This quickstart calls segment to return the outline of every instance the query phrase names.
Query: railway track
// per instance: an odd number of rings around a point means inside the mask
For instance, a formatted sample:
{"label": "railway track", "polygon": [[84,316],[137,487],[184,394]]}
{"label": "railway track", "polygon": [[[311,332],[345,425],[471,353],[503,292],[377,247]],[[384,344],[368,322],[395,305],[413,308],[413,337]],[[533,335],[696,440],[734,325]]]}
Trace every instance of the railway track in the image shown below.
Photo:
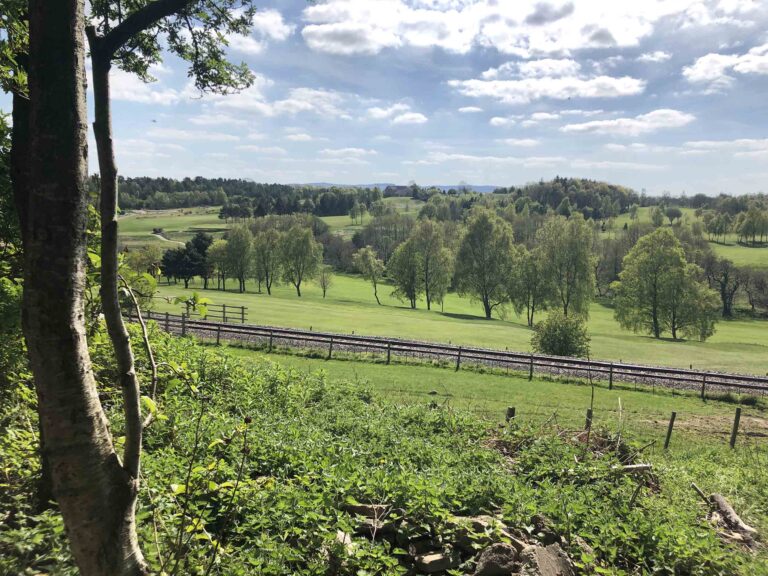
{"label": "railway track", "polygon": [[413,358],[443,362],[455,366],[456,371],[466,364],[485,366],[525,373],[532,378],[534,374],[547,374],[607,381],[610,387],[616,382],[627,382],[669,388],[699,391],[703,399],[707,393],[731,392],[768,395],[768,376],[695,370],[553,356],[383,337],[350,335],[289,328],[241,324],[237,325],[189,319],[185,316],[150,312],[145,315],[168,332],[181,335],[192,335],[209,340],[222,341],[232,340],[259,345],[271,349],[279,347],[306,348],[326,351],[329,358],[338,352],[377,355],[388,363],[397,358]]}

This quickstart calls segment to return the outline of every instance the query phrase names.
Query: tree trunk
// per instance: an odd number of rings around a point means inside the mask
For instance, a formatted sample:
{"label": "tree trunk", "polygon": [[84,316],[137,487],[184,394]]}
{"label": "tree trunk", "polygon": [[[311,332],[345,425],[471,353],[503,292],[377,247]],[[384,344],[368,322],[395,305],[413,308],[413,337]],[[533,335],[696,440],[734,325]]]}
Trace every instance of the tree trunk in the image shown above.
{"label": "tree trunk", "polygon": [[491,319],[492,317],[492,308],[489,301],[487,297],[483,297],[483,303],[485,315],[486,319]]}
{"label": "tree trunk", "polygon": [[30,102],[30,175],[28,224],[24,246],[25,279],[23,324],[37,392],[41,428],[46,439],[45,452],[51,467],[54,495],[60,507],[75,560],[82,575],[136,575],[147,574],[135,534],[134,508],[138,482],[121,464],[112,443],[107,420],[99,401],[85,336],[83,291],[85,286],[87,201],[87,119],[85,97],[84,38],[84,0],[68,0],[52,3],[42,0],[30,0],[30,49],[29,72]]}
{"label": "tree trunk", "polygon": [[[29,98],[14,91],[12,102],[12,120],[10,164],[12,185],[12,189],[19,222],[22,245],[26,244],[28,220],[29,200],[29,148],[30,144],[29,139],[30,105]],[[37,509],[41,511],[49,507],[49,503],[54,499],[50,466],[45,455],[45,442],[42,424],[39,421],[40,439],[39,453],[41,472],[37,487]],[[27,55],[18,55],[17,60],[20,66],[22,61],[26,61]]]}
{"label": "tree trunk", "polygon": [[380,299],[379,299],[377,291],[377,285],[378,284],[374,283],[374,294],[378,305],[381,305]]}
{"label": "tree trunk", "polygon": [[300,287],[301,283],[300,280],[297,284],[296,282],[295,285],[298,297],[301,297],[301,292]]}

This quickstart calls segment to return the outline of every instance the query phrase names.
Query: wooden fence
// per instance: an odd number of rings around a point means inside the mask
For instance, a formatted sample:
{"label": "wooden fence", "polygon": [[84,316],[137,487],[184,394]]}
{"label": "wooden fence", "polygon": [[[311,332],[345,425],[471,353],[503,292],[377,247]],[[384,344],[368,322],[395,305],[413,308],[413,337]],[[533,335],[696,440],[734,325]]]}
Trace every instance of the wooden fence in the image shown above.
{"label": "wooden fence", "polygon": [[609,389],[617,381],[680,389],[697,390],[703,400],[707,392],[742,392],[764,395],[768,394],[768,376],[693,370],[534,354],[382,337],[362,336],[255,325],[235,325],[188,318],[184,315],[175,315],[167,313],[145,312],[145,318],[153,320],[165,331],[185,336],[192,335],[219,343],[223,340],[234,340],[262,346],[271,351],[274,347],[309,348],[325,351],[329,359],[337,352],[376,354],[388,364],[395,358],[411,358],[448,363],[458,371],[463,364],[479,365],[522,372],[531,380],[535,373],[587,378],[608,382]]}

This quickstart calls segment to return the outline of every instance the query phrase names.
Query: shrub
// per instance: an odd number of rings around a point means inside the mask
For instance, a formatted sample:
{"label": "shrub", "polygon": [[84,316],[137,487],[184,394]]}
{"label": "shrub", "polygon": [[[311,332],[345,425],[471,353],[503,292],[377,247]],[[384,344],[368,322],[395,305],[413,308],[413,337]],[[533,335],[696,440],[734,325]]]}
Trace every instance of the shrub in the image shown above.
{"label": "shrub", "polygon": [[534,351],[539,353],[562,356],[587,356],[589,352],[589,346],[590,338],[587,333],[586,324],[580,316],[565,316],[560,312],[552,312],[546,320],[538,323],[535,327],[531,343]]}

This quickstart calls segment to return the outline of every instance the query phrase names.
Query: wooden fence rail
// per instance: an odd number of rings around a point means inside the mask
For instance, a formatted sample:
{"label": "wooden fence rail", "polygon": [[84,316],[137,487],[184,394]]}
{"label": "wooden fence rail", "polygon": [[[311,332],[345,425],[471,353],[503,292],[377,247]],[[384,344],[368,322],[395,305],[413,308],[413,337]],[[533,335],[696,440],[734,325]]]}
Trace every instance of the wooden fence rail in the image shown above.
{"label": "wooden fence rail", "polygon": [[269,346],[270,351],[274,346],[313,348],[326,351],[329,355],[340,352],[380,354],[389,361],[392,356],[451,362],[456,368],[467,363],[523,372],[571,376],[614,382],[618,381],[700,391],[703,399],[707,392],[748,392],[768,395],[768,377],[745,374],[713,372],[612,362],[469,347],[382,337],[349,335],[288,328],[253,325],[236,325],[193,319],[180,315],[146,312],[146,318],[157,321],[159,327],[171,333],[196,336],[212,340],[235,340]]}

